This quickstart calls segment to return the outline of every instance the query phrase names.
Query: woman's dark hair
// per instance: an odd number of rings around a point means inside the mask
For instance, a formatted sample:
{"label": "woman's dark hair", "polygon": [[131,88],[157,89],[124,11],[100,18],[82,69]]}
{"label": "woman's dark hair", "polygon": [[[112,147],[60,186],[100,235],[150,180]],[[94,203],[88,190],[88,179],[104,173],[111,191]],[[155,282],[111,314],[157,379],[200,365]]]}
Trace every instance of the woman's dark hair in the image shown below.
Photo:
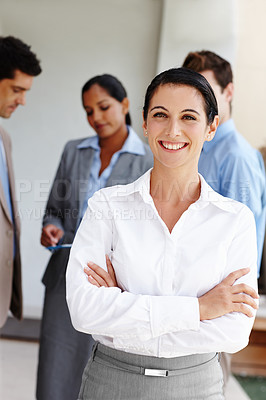
{"label": "woman's dark hair", "polygon": [[[82,95],[90,89],[92,85],[96,84],[103,88],[105,90],[106,90],[109,95],[118,101],[122,103],[123,99],[127,97],[127,94],[125,89],[121,82],[115,77],[111,75],[107,74],[102,74],[104,75],[99,75],[92,78],[84,84],[83,88],[82,89]],[[129,113],[127,113],[126,116],[126,124],[131,126],[131,118]]]}
{"label": "woman's dark hair", "polygon": [[186,68],[181,67],[177,68],[170,69],[159,74],[154,78],[148,87],[146,92],[143,110],[144,119],[146,121],[150,102],[156,91],[160,86],[167,85],[184,85],[192,87],[196,89],[202,96],[204,103],[205,107],[205,111],[208,125],[212,123],[216,115],[218,115],[218,107],[216,99],[213,91],[210,85],[206,79],[200,74]]}

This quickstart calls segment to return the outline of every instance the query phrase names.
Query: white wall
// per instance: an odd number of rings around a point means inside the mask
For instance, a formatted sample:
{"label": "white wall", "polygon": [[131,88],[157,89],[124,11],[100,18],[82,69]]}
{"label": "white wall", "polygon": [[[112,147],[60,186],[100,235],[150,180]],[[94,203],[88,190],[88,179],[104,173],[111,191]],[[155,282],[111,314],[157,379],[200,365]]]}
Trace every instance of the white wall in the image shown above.
{"label": "white wall", "polygon": [[191,51],[207,49],[215,52],[231,62],[233,68],[235,85],[235,93],[233,101],[233,118],[240,133],[255,147],[266,146],[266,130],[264,126],[266,82],[266,56],[265,47],[266,27],[265,23],[266,17],[266,0],[164,0],[164,8],[157,70],[161,71],[172,66],[180,66],[188,52]]}
{"label": "white wall", "polygon": [[170,0],[164,0],[164,5],[163,16],[158,63],[158,72],[174,66],[181,66],[185,58],[189,51],[208,50],[215,51],[234,64],[236,49],[236,0]]}
{"label": "white wall", "polygon": [[233,105],[233,113],[236,124],[239,130],[254,147],[266,146],[266,129],[265,125],[266,93],[266,53],[265,49],[266,27],[266,4],[265,0],[237,0],[238,20],[238,38],[237,53],[235,69],[235,84],[236,88]]}
{"label": "white wall", "polygon": [[13,156],[22,222],[22,251],[23,273],[24,311],[25,316],[40,316],[43,298],[43,288],[41,278],[49,256],[48,252],[39,243],[42,216],[48,194],[59,160],[63,147],[67,140],[86,136],[91,133],[81,106],[80,91],[83,84],[94,75],[107,72],[115,75],[121,80],[127,89],[131,103],[131,111],[134,127],[141,136],[141,111],[145,88],[156,72],[157,51],[160,26],[161,0],[99,0],[95,1],[85,0],[47,0],[43,1],[29,0],[0,0],[0,25],[3,35],[13,34],[32,46],[32,50],[37,53],[42,62],[43,73],[35,79],[31,91],[27,96],[27,105],[18,109],[10,119],[1,121],[10,134],[13,142]]}

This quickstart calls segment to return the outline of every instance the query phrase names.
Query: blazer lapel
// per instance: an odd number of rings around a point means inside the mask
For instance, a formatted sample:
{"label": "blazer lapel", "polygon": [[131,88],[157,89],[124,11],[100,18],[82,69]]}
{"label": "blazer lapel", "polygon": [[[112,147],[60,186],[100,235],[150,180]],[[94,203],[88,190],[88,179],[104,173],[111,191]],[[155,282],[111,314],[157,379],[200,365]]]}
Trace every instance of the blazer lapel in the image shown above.
{"label": "blazer lapel", "polygon": [[93,160],[95,150],[91,148],[85,148],[83,149],[79,149],[78,158],[77,179],[79,180],[77,202],[78,202],[77,207],[79,210],[82,208],[85,198],[87,191],[88,184],[90,176],[90,172]]}

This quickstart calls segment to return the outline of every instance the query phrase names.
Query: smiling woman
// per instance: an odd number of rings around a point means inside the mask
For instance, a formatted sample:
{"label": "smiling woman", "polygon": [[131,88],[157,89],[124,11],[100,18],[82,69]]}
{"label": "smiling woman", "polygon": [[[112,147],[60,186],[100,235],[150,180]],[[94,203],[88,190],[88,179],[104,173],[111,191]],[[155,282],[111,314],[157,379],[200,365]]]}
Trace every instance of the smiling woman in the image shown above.
{"label": "smiling woman", "polygon": [[[150,108],[145,121],[143,127],[147,134],[150,146],[155,158],[155,162],[168,163],[170,162],[173,168],[175,162],[177,167],[185,163],[193,161],[193,167],[196,172],[200,154],[204,141],[213,139],[218,123],[217,115],[212,123],[208,126],[204,106],[204,101],[195,88],[186,86],[163,85],[160,89],[155,92],[152,98],[149,106]],[[169,157],[168,152],[175,154],[175,158]],[[191,108],[186,108],[188,103]]]}
{"label": "smiling woman", "polygon": [[[253,215],[246,206],[216,194],[198,173],[198,159],[204,141],[213,139],[218,122],[216,98],[206,79],[197,73],[181,68],[165,71],[154,78],[147,90],[143,112],[143,128],[154,156],[154,167],[133,183],[100,190],[88,201],[88,207],[74,240],[67,269],[67,300],[73,325],[79,332],[92,333],[96,343],[92,355],[84,371],[79,400],[183,399],[224,400],[222,376],[218,353],[222,351],[235,352],[246,346],[257,308],[256,265],[256,235]],[[136,209],[141,217],[136,219]]]}

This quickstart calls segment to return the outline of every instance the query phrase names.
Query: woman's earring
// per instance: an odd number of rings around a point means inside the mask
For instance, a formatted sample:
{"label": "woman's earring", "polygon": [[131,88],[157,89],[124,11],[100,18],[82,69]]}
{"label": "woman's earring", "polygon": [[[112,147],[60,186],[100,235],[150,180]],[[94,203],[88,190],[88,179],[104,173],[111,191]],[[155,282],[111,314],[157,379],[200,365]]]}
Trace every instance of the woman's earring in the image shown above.
{"label": "woman's earring", "polygon": [[145,135],[148,136],[148,132],[146,130]]}

